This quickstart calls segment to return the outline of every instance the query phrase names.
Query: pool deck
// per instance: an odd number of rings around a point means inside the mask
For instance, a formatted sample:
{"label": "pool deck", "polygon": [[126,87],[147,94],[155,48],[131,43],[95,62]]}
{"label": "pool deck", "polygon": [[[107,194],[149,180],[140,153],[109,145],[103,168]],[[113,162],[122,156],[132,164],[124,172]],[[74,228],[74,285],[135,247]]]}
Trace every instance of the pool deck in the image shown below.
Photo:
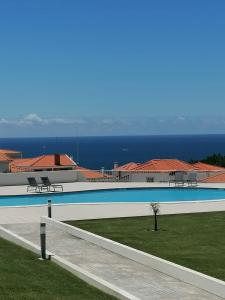
{"label": "pool deck", "polygon": [[[152,214],[152,212],[148,203],[94,203],[90,204],[84,203],[82,204],[66,204],[54,205],[53,210],[53,215],[56,219],[61,220],[106,218],[118,217],[141,216]],[[37,206],[3,207],[0,207],[0,224],[26,223],[39,222],[41,216],[47,216],[47,209],[46,205],[39,205]],[[225,211],[225,200],[221,201],[216,201],[193,202],[167,203],[160,203],[160,210],[161,214],[169,214],[214,211]],[[66,192],[106,189],[127,188],[136,188],[165,187],[169,187],[169,183],[144,183],[130,182],[126,183],[108,182],[99,182],[95,183],[87,182],[76,182],[72,183],[64,183],[63,185],[65,193]],[[2,186],[0,189],[0,196],[15,195],[21,195],[28,194],[26,191],[26,186]],[[198,187],[207,188],[225,188],[225,184],[217,184],[199,184]],[[51,198],[51,194],[46,194],[46,201]]]}

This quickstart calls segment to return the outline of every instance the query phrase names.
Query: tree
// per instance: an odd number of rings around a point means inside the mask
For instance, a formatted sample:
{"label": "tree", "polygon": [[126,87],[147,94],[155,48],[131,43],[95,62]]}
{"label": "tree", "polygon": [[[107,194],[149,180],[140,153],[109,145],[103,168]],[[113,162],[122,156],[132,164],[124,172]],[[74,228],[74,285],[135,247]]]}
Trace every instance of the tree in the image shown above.
{"label": "tree", "polygon": [[205,158],[201,160],[201,162],[206,163],[213,165],[224,167],[225,167],[225,156],[224,156],[220,154],[215,154],[208,156]]}
{"label": "tree", "polygon": [[158,226],[157,215],[159,214],[160,210],[160,208],[159,203],[150,203],[151,207],[153,211],[154,217],[154,231],[157,231],[158,230]]}

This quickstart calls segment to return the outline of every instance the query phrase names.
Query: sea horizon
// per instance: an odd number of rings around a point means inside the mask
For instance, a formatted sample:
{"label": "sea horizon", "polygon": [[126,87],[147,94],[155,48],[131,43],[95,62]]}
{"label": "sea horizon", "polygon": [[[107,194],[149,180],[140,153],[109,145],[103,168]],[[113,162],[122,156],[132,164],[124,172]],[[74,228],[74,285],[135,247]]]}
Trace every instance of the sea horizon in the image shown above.
{"label": "sea horizon", "polygon": [[27,137],[5,138],[0,138],[0,148],[5,148],[17,150],[23,152],[23,157],[32,157],[45,154],[60,153],[65,153],[73,157],[76,163],[82,166],[93,169],[100,169],[103,167],[106,169],[111,169],[116,161],[120,165],[130,162],[138,162],[142,163],[151,159],[164,158],[175,158],[187,161],[196,160],[200,160],[215,153],[225,154],[225,134],[190,134],[178,135],[136,135],[106,136],[87,136],[55,137]]}
{"label": "sea horizon", "polygon": [[178,134],[174,133],[160,134],[156,133],[158,134],[124,134],[118,135],[120,134],[108,135],[65,135],[53,136],[55,135],[43,136],[20,136],[14,137],[16,136],[8,137],[0,137],[0,141],[2,139],[26,139],[53,138],[78,138],[76,137],[82,138],[84,137],[85,138],[112,137],[140,137],[159,136],[209,136],[224,135],[225,137],[225,133],[188,133]]}

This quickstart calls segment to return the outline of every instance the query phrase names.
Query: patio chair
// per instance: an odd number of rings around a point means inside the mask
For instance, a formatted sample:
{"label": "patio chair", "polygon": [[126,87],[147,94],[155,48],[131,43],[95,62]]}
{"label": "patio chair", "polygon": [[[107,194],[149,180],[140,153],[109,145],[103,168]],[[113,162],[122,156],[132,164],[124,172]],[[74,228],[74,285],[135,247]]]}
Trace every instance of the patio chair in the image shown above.
{"label": "patio chair", "polygon": [[195,172],[192,172],[188,173],[187,182],[189,187],[190,186],[197,186],[197,173]]}
{"label": "patio chair", "polygon": [[42,185],[38,184],[35,178],[36,177],[29,177],[27,178],[29,185],[27,187],[27,192],[31,191],[40,192],[41,192]]}
{"label": "patio chair", "polygon": [[176,170],[174,179],[169,181],[169,186],[171,182],[175,183],[175,186],[184,186],[185,181],[184,178],[185,172],[181,171],[177,171]]}
{"label": "patio chair", "polygon": [[180,171],[176,171],[178,172],[175,172],[175,176],[174,183],[175,181],[175,186],[183,186],[185,182],[184,178],[185,174],[185,172]]}
{"label": "patio chair", "polygon": [[46,188],[48,191],[51,191],[51,187],[52,187],[54,192],[56,191],[56,188],[60,188],[63,193],[63,185],[59,184],[52,184],[49,179],[48,177],[41,177],[41,178],[43,185],[42,187]]}

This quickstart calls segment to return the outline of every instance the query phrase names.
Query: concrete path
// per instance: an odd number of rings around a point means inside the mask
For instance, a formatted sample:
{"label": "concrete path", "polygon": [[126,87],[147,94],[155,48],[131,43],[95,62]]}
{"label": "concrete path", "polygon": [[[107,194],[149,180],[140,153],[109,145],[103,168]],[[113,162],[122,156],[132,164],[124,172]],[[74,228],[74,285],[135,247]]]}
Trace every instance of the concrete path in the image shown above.
{"label": "concrete path", "polygon": [[[70,235],[47,224],[47,249],[59,256],[79,266],[93,274],[117,286],[135,296],[141,299],[146,300],[152,299],[153,300],[188,300],[219,300],[221,298],[171,277],[155,270],[135,262],[131,260],[88,242]],[[2,225],[7,229],[12,231],[17,234],[34,243],[39,244],[39,223],[33,223],[31,224],[20,224]]]}

